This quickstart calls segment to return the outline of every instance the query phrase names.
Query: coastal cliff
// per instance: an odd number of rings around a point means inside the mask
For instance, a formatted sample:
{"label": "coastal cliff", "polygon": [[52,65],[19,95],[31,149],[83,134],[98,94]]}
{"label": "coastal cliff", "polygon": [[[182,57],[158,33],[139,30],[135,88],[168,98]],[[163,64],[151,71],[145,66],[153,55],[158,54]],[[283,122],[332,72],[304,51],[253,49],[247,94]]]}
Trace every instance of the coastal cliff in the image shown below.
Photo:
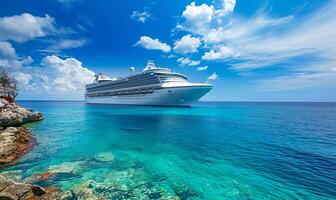
{"label": "coastal cliff", "polygon": [[25,153],[29,146],[32,140],[31,136],[27,128],[20,126],[29,122],[39,121],[43,119],[42,113],[36,112],[20,107],[15,103],[11,103],[4,99],[0,99],[0,167],[11,163],[15,161],[19,158]]}

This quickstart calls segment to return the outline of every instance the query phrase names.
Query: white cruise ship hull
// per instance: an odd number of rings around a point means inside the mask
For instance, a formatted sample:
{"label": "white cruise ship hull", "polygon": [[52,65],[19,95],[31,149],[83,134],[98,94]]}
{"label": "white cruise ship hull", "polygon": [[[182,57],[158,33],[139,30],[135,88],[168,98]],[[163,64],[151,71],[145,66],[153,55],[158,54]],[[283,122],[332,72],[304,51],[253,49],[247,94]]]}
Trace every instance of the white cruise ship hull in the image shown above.
{"label": "white cruise ship hull", "polygon": [[189,106],[198,100],[211,90],[212,87],[196,86],[185,86],[183,87],[172,87],[164,88],[156,90],[152,93],[148,94],[139,94],[129,95],[113,96],[91,97],[86,97],[85,99],[87,103],[98,104],[107,104],[130,105],[140,105],[163,106]]}

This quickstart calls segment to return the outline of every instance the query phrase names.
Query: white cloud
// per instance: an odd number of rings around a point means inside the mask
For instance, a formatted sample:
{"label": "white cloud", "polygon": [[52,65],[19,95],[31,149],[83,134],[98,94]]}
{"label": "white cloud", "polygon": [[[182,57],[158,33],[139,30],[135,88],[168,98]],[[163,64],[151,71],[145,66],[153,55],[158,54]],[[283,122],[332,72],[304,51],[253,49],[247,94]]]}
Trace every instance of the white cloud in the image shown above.
{"label": "white cloud", "polygon": [[267,91],[293,91],[308,88],[319,88],[332,85],[336,87],[336,74],[335,72],[331,73],[323,72],[318,72],[316,73],[295,73],[293,74],[276,77],[272,79],[264,80],[258,82],[258,86],[260,90]]}
{"label": "white cloud", "polygon": [[[245,71],[268,67],[282,67],[282,73],[287,74],[279,76],[276,72],[274,78],[267,79],[260,81],[255,81],[259,89],[269,91],[309,90],[312,88],[336,88],[336,75],[335,71],[336,61],[336,28],[336,3],[331,2],[323,2],[324,6],[313,10],[305,11],[299,15],[292,15],[281,17],[270,17],[267,10],[261,9],[251,16],[247,18],[238,14],[221,16],[223,12],[219,12],[217,7],[211,16],[211,20],[203,20],[207,23],[195,23],[195,26],[183,16],[184,21],[176,26],[175,31],[186,31],[201,38],[205,48],[209,49],[202,58],[204,60],[215,60],[219,62],[226,62],[232,69],[241,73],[249,73]],[[223,6],[222,11],[229,7]],[[260,73],[256,71],[253,73]]]}
{"label": "white cloud", "polygon": [[89,40],[87,39],[63,39],[59,41],[52,41],[53,44],[45,49],[44,49],[40,51],[51,53],[59,53],[61,50],[75,48],[81,47],[86,45],[89,44]]}
{"label": "white cloud", "polygon": [[151,13],[150,13],[147,11],[141,12],[137,11],[133,11],[132,16],[131,14],[131,19],[132,19],[136,20],[142,23],[145,23],[147,19],[151,17]]}
{"label": "white cloud", "polygon": [[219,27],[218,29],[211,29],[208,34],[206,34],[203,38],[203,39],[205,43],[219,43],[223,41],[224,41],[225,37],[227,34],[227,33],[224,29],[223,27]]}
{"label": "white cloud", "polygon": [[22,66],[28,65],[32,63],[33,61],[31,57],[30,56],[26,57],[18,57],[14,48],[9,42],[1,42],[0,40],[0,67],[9,69],[12,71],[19,69]]}
{"label": "white cloud", "polygon": [[206,45],[210,46],[214,44],[220,44],[224,43],[225,45],[243,47],[247,42],[247,44],[256,38],[262,36],[263,38],[269,33],[280,27],[282,25],[284,25],[292,20],[294,17],[290,16],[279,18],[272,18],[268,17],[265,13],[260,13],[254,17],[248,19],[236,17],[234,18],[229,18],[228,23],[215,23],[210,27],[209,25],[206,32],[202,33],[202,38]]}
{"label": "white cloud", "polygon": [[33,39],[37,37],[41,37],[57,32],[57,30],[54,25],[55,25],[55,20],[47,14],[43,17],[34,16],[28,13],[24,13],[20,15],[16,15],[9,17],[4,17],[0,18],[0,40],[6,41],[7,40],[12,40],[18,42],[24,42]]}
{"label": "white cloud", "polygon": [[204,71],[208,69],[208,66],[199,66],[201,67],[197,67],[196,71]]}
{"label": "white cloud", "polygon": [[202,57],[203,60],[223,60],[232,57],[236,57],[239,55],[236,53],[230,48],[226,46],[222,46],[218,51],[213,50],[213,49],[208,52],[205,52],[205,53]]}
{"label": "white cloud", "polygon": [[34,60],[33,60],[31,56],[28,56],[22,59],[20,60],[22,61],[20,61],[22,65],[26,66],[32,64]]}
{"label": "white cloud", "polygon": [[199,38],[195,37],[193,37],[189,34],[184,36],[180,39],[181,40],[176,41],[174,45],[175,45],[173,49],[176,53],[186,54],[189,53],[193,53],[197,52],[197,50],[200,46],[201,45],[201,41]]}
{"label": "white cloud", "polygon": [[15,72],[15,78],[19,83],[23,87],[26,89],[28,89],[25,87],[27,87],[32,79],[32,76],[30,74],[26,74],[21,72],[17,72],[16,74]]}
{"label": "white cloud", "polygon": [[46,96],[51,95],[64,95],[64,98],[73,98],[82,99],[85,92],[85,84],[91,83],[94,78],[94,74],[95,73],[83,66],[81,62],[74,58],[62,59],[58,57],[53,55],[54,56],[47,56],[41,61],[41,66],[27,67],[22,68],[16,72],[16,78],[18,79],[20,88],[26,93],[31,94],[42,94]]}
{"label": "white cloud", "polygon": [[1,42],[0,40],[0,59],[8,59],[13,60],[11,59],[16,59],[16,54],[15,50],[9,42]]}
{"label": "white cloud", "polygon": [[203,5],[197,6],[193,1],[189,6],[188,4],[182,14],[182,16],[185,20],[183,24],[178,24],[175,29],[176,30],[182,29],[183,30],[189,31],[196,34],[205,35],[214,27],[222,25],[223,21],[223,17],[233,12],[236,4],[236,0],[222,0],[221,6],[217,8],[213,5],[201,4]]}
{"label": "white cloud", "polygon": [[[336,66],[336,48],[336,29],[330,27],[336,27],[336,4],[332,2],[326,4],[326,6],[315,12],[300,19],[296,19],[290,16],[282,18],[271,18],[263,14],[249,20],[236,20],[231,27],[226,30],[226,37],[221,38],[227,46],[234,48],[235,51],[240,53],[240,59],[231,64],[233,69],[239,71],[253,70],[259,68],[265,67],[280,66],[290,69],[292,74],[263,81],[265,89],[270,87],[277,88],[283,86],[283,90],[291,90],[284,84],[280,84],[281,80],[296,84],[295,88],[300,88],[313,87],[313,85],[330,85],[335,85],[335,83],[330,77],[336,78],[333,68]],[[300,58],[300,62],[296,61]]]}
{"label": "white cloud", "polygon": [[188,58],[182,58],[184,57],[180,58],[176,61],[180,62],[180,65],[183,66],[187,65],[190,66],[195,66],[200,64],[200,61],[195,61]]}
{"label": "white cloud", "polygon": [[222,4],[223,8],[224,15],[225,14],[231,13],[233,12],[236,5],[236,0],[223,0]]}
{"label": "white cloud", "polygon": [[212,80],[217,80],[218,78],[218,76],[215,71],[214,73],[210,75],[207,79],[209,80],[207,81]]}
{"label": "white cloud", "polygon": [[141,36],[139,41],[134,45],[137,46],[142,46],[144,48],[151,50],[158,50],[162,51],[166,53],[171,51],[171,47],[168,44],[160,42],[158,39],[153,39],[147,36]]}
{"label": "white cloud", "polygon": [[190,5],[186,6],[186,7],[182,14],[186,21],[186,26],[189,26],[190,28],[196,30],[194,29],[200,28],[206,24],[210,23],[212,20],[214,13],[214,8],[211,4],[211,6],[206,5],[208,4],[203,4],[199,6],[196,6],[195,2],[192,2]]}

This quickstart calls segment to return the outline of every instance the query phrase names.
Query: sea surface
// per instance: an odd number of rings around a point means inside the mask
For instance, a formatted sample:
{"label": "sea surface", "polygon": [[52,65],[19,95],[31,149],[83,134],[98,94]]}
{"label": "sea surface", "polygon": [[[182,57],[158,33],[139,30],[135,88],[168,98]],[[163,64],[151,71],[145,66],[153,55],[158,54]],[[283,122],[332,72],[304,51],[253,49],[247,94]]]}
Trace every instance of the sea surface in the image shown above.
{"label": "sea surface", "polygon": [[[19,105],[44,113],[46,120],[27,125],[36,139],[35,147],[14,166],[0,170],[1,172],[32,181],[42,186],[58,187],[65,191],[72,190],[89,189],[94,196],[110,199],[225,199],[336,199],[336,103],[201,103],[185,108],[97,105],[88,105],[82,102],[19,101]],[[36,177],[47,172],[54,174],[46,179]]]}

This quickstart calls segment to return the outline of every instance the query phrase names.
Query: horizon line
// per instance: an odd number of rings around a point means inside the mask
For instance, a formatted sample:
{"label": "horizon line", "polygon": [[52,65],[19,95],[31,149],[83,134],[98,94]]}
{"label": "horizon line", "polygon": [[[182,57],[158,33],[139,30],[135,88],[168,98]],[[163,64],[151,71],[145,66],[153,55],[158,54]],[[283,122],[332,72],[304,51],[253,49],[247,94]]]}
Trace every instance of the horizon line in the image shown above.
{"label": "horizon line", "polygon": [[[264,101],[228,101],[225,100],[221,101],[200,101],[195,103],[336,103],[336,101],[266,101],[268,100]],[[39,100],[35,99],[33,100],[25,99],[27,100],[21,99],[15,101],[36,101],[53,102],[85,102],[85,100],[49,100]]]}

